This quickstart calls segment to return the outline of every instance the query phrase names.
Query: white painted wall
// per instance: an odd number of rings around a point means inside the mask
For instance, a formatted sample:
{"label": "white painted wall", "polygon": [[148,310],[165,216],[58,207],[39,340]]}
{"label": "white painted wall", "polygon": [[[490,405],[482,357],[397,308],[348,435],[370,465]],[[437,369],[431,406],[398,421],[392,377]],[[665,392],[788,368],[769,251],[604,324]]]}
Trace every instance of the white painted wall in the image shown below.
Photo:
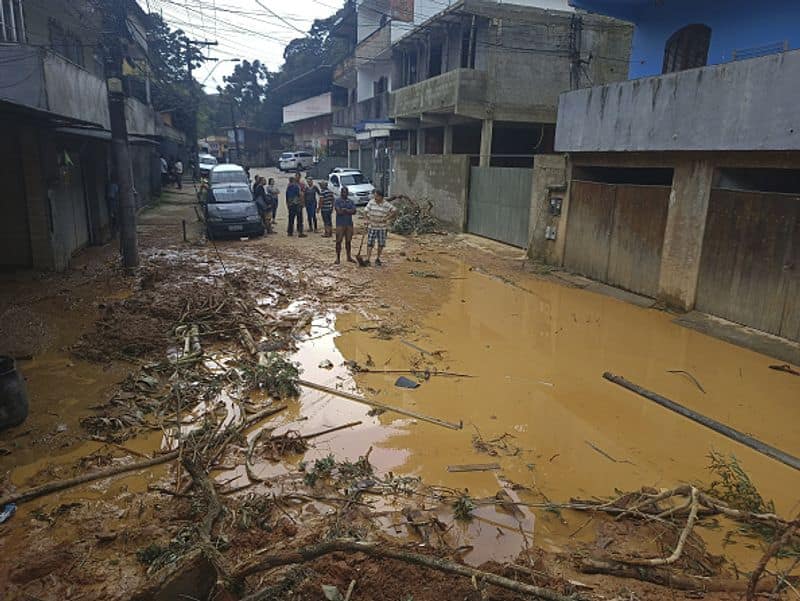
{"label": "white painted wall", "polygon": [[328,92],[321,95],[305,99],[300,101],[283,107],[283,123],[289,123],[327,114],[332,113],[332,94]]}
{"label": "white painted wall", "polygon": [[391,62],[387,60],[385,61],[378,61],[362,64],[357,70],[357,99],[359,102],[374,97],[373,84],[379,80],[382,75],[388,77],[388,91],[392,91],[391,72]]}

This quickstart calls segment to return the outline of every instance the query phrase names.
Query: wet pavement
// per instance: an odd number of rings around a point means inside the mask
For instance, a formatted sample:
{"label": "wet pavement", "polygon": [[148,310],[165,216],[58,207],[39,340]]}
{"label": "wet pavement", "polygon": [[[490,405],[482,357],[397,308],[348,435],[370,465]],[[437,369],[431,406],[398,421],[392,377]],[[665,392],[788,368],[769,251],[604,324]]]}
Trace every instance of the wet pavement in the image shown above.
{"label": "wet pavement", "polygon": [[[291,457],[287,463],[257,462],[253,471],[260,477],[287,474],[298,460],[310,461],[330,454],[354,460],[371,450],[369,459],[380,471],[421,477],[426,484],[468,491],[472,498],[492,497],[502,488],[523,502],[536,503],[613,495],[615,491],[710,481],[708,453],[735,454],[765,498],[774,500],[778,513],[789,516],[800,510],[800,473],[602,379],[603,372],[610,371],[796,456],[800,454],[800,378],[767,368],[774,360],[679,326],[668,313],[629,304],[527,270],[518,251],[465,235],[406,239],[391,235],[384,268],[333,267],[332,241],[314,235],[302,240],[280,235],[195,248],[200,233],[189,194],[143,214],[143,239],[155,247],[167,245],[176,253],[201,252],[209,265],[270,265],[270,255],[296,261],[297,268],[286,275],[318,287],[318,295],[288,309],[311,312],[310,326],[298,340],[293,359],[301,365],[303,379],[464,426],[458,431],[387,411],[377,415],[367,405],[308,389],[270,424],[278,434],[294,428],[304,435],[358,420],[361,425],[320,437],[303,457]],[[33,415],[25,427],[0,436],[0,445],[12,452],[0,461],[18,487],[51,463],[65,463],[99,450],[99,443],[70,438],[60,447],[57,436],[62,422],[70,433],[80,433],[79,419],[107,397],[109,389],[123,378],[127,367],[116,362],[103,366],[71,358],[67,345],[97,316],[96,302],[125,295],[125,280],[117,280],[99,289],[90,282],[70,297],[80,301],[67,307],[46,299],[32,305],[57,331],[50,349],[21,364],[31,392]],[[476,510],[477,519],[455,533],[472,548],[464,557],[471,563],[512,559],[527,542],[558,551],[592,531],[580,531],[584,515],[525,510],[521,533],[516,519],[490,506]],[[50,499],[54,502],[140,491],[165,474],[166,469],[116,479],[111,489],[98,486],[77,489]],[[394,386],[399,374],[355,373],[345,363],[353,362],[373,370],[428,370],[433,374],[412,391]],[[160,433],[125,443],[145,453],[163,446]],[[219,482],[247,481],[243,465],[214,472]],[[499,470],[448,472],[448,466],[493,463]],[[754,551],[741,545],[724,549],[731,559],[752,558]],[[720,553],[723,533],[704,529],[703,535]],[[26,442],[47,435],[56,439],[34,446]],[[183,220],[188,224],[188,245],[181,246]],[[267,308],[276,298],[266,295],[261,301]],[[467,376],[434,375],[439,370]]]}

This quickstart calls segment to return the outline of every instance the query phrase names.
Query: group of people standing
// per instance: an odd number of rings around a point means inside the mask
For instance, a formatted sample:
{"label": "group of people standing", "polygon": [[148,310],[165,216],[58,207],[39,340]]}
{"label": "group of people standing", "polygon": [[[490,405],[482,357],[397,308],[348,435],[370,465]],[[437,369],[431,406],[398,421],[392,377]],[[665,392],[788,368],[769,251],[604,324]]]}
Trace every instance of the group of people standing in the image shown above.
{"label": "group of people standing", "polygon": [[[336,265],[341,262],[341,252],[344,245],[347,261],[355,263],[352,253],[352,240],[354,233],[353,217],[358,210],[349,196],[349,190],[343,186],[337,199],[326,181],[315,182],[310,176],[303,180],[299,172],[290,178],[285,194],[288,216],[287,235],[293,236],[296,228],[298,237],[308,237],[304,231],[304,221],[307,221],[307,231],[318,232],[318,214],[321,218],[323,226],[322,237],[334,237],[334,215],[335,227]],[[376,190],[365,210],[368,222],[367,241],[367,259],[363,264],[370,265],[373,248],[377,245],[376,265],[381,266],[381,254],[386,244],[388,230],[396,213],[395,209],[384,197],[381,191]],[[273,233],[279,193],[273,178],[267,182],[264,177],[256,176],[253,194],[268,233]]]}
{"label": "group of people standing", "polygon": [[162,187],[165,187],[171,180],[177,189],[182,189],[182,180],[184,168],[183,163],[180,158],[175,159],[174,157],[168,162],[164,156],[160,156],[160,166],[162,183]]}

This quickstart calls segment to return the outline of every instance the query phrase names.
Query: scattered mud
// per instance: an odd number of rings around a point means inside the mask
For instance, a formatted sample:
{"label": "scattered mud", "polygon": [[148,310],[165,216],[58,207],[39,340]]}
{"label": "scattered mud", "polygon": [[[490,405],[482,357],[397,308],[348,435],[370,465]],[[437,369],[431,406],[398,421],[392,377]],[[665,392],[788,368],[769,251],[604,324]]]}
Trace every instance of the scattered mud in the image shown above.
{"label": "scattered mud", "polygon": [[[107,598],[175,598],[171,592],[204,596],[217,579],[192,577],[196,588],[166,584],[182,561],[192,563],[194,574],[231,574],[266,554],[311,546],[322,540],[358,539],[454,560],[522,582],[589,599],[672,599],[685,594],[633,579],[580,573],[583,558],[666,557],[678,542],[685,512],[661,524],[568,508],[572,497],[588,506],[646,486],[672,487],[687,481],[707,489],[709,453],[736,457],[758,490],[784,517],[797,513],[800,482],[794,472],[602,381],[601,372],[610,370],[798,455],[800,433],[794,380],[767,368],[771,360],[675,326],[666,315],[563,285],[551,275],[527,272],[517,251],[484,252],[491,243],[460,236],[391,237],[385,269],[335,268],[330,241],[312,236],[304,240],[277,237],[203,245],[193,220],[189,193],[143,217],[145,262],[134,278],[118,272],[108,260],[83,265],[53,281],[16,280],[0,297],[2,311],[25,311],[19,344],[30,348],[34,359],[21,363],[32,397],[32,417],[21,427],[0,434],[3,493],[136,461],[182,446],[187,455],[170,464],[117,476],[23,503],[9,522],[0,526],[0,552],[9,559],[0,568],[0,597],[14,599]],[[267,588],[264,599],[320,599],[323,584],[344,592],[354,583],[351,599],[520,599],[517,593],[391,559],[337,552],[314,560],[255,573],[243,582],[249,592]],[[766,541],[719,516],[707,516],[694,528],[674,573],[705,578],[745,579]],[[464,426],[454,430],[295,384],[294,363],[303,380]],[[212,476],[208,486],[188,472],[197,463]],[[245,427],[249,417],[272,407],[279,412]],[[394,385],[400,374],[420,384],[413,391]],[[175,233],[181,218],[190,223],[188,243]],[[735,593],[708,592],[705,599],[739,598]],[[792,558],[771,564],[773,571],[789,568]],[[214,518],[215,495],[222,511]]]}

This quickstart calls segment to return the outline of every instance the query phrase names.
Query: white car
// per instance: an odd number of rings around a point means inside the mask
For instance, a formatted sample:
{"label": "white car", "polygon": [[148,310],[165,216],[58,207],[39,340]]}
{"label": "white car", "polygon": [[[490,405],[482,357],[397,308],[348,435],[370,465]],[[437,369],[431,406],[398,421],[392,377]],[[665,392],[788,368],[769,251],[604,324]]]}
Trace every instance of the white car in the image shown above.
{"label": "white car", "polygon": [[356,206],[363,206],[367,204],[371,198],[375,189],[372,183],[358,170],[354,169],[336,168],[331,173],[328,178],[330,188],[336,198],[340,196],[341,187],[347,187],[348,191],[348,198],[353,201]]}
{"label": "white car", "polygon": [[198,155],[198,164],[200,173],[202,177],[208,177],[211,171],[218,163],[217,159],[212,155],[202,153]]}
{"label": "white car", "polygon": [[299,151],[295,152],[285,152],[281,154],[279,161],[279,169],[282,171],[291,171],[307,169],[314,164],[314,158],[311,153],[304,151]]}

